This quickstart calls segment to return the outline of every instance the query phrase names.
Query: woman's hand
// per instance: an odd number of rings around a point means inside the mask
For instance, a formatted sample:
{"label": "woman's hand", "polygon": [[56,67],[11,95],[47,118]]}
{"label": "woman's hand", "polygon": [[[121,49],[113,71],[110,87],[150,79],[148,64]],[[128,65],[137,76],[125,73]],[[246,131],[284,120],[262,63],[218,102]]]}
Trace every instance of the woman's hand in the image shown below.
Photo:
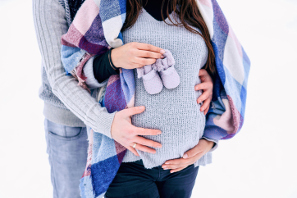
{"label": "woman's hand", "polygon": [[[154,147],[161,148],[162,145],[159,143],[145,138],[138,135],[157,135],[161,134],[161,130],[148,129],[136,127],[131,124],[131,116],[142,113],[145,109],[144,105],[138,107],[134,107],[122,110],[116,113],[112,124],[111,131],[111,135],[113,139],[125,147],[137,156],[139,156],[135,149],[137,149],[146,152],[152,153],[156,153],[156,151],[149,147]],[[136,143],[136,145],[134,149],[133,146],[135,143]]]}
{"label": "woman's hand", "polygon": [[111,58],[113,63],[115,67],[128,69],[132,69],[141,67],[155,63],[156,59],[163,58],[162,54],[166,52],[162,49],[158,47],[148,44],[143,43],[132,42],[111,50]]}
{"label": "woman's hand", "polygon": [[202,95],[199,96],[197,100],[197,103],[201,103],[203,100],[203,104],[200,109],[201,112],[204,111],[204,115],[206,115],[209,109],[211,100],[212,100],[213,90],[213,84],[212,79],[208,73],[205,69],[201,69],[199,73],[199,78],[200,76],[201,83],[195,86],[195,90],[197,91],[199,90],[203,90],[203,91]]}
{"label": "woman's hand", "polygon": [[188,166],[193,164],[209,151],[213,146],[214,144],[215,143],[204,139],[200,139],[199,143],[196,146],[185,153],[184,154],[183,158],[175,159],[166,161],[162,166],[162,167],[164,170],[171,169],[170,173],[176,172],[181,170],[187,167]]}

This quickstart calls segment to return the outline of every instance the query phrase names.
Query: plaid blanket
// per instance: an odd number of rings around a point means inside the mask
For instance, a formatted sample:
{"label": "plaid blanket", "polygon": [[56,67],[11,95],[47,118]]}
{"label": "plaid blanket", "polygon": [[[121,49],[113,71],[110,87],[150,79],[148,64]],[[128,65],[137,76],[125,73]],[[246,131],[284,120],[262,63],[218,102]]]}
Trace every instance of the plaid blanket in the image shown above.
{"label": "plaid blanket", "polygon": [[[210,109],[207,115],[205,131],[203,137],[212,140],[228,139],[234,136],[242,127],[244,118],[247,90],[247,84],[250,65],[250,61],[227,21],[216,0],[196,0],[200,11],[205,22],[209,30],[215,55],[217,74],[214,83],[214,94]],[[62,36],[62,61],[66,71],[75,75],[83,86],[85,79],[82,71],[84,65],[89,58],[95,55],[99,55],[105,52],[111,47],[115,48],[123,45],[122,36],[120,32],[126,17],[126,0],[86,0],[79,9],[67,33]],[[125,154],[126,149],[115,141],[103,135],[99,132],[95,132],[90,128],[88,159],[85,171],[80,184],[81,195],[83,198],[98,197],[103,197],[108,187],[115,176]],[[109,112],[119,111],[134,105],[135,82],[133,70],[120,69],[120,75],[114,75],[109,78],[103,103]]]}

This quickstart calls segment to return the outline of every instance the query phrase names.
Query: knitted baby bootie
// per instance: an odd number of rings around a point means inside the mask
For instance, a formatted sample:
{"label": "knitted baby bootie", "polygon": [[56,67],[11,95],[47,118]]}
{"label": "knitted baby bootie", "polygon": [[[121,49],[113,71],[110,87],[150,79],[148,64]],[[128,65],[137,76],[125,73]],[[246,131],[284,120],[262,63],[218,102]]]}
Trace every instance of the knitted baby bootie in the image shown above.
{"label": "knitted baby bootie", "polygon": [[169,50],[165,50],[165,53],[163,54],[164,58],[162,59],[158,59],[155,64],[155,65],[157,69],[155,70],[159,71],[160,76],[162,80],[164,86],[168,89],[173,89],[177,87],[180,83],[180,77],[174,67],[175,63],[175,61],[170,51]]}
{"label": "knitted baby bootie", "polygon": [[163,85],[160,77],[155,69],[153,69],[152,65],[147,65],[141,68],[137,68],[138,79],[139,78],[143,77],[143,83],[146,91],[150,94],[156,94],[161,92],[163,88]]}

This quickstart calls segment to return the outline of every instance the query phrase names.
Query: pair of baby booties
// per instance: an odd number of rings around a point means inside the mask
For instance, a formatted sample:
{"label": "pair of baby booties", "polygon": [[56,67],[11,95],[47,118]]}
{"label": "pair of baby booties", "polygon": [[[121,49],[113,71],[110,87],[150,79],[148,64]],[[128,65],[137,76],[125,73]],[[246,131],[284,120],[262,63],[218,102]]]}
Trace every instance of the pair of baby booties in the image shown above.
{"label": "pair of baby booties", "polygon": [[170,51],[165,49],[165,53],[163,54],[164,58],[160,59],[157,59],[155,63],[151,65],[147,65],[143,67],[137,69],[138,78],[142,78],[145,89],[149,94],[156,94],[161,92],[163,88],[163,84],[167,89],[173,89],[177,87],[180,83],[180,77],[174,67],[175,63],[175,61]]}

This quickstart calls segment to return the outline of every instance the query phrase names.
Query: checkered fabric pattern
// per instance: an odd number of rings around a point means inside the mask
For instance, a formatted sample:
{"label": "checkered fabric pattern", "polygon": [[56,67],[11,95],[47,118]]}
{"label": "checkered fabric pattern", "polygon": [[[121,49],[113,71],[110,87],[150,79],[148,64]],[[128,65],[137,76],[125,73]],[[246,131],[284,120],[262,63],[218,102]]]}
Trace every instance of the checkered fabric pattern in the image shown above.
{"label": "checkered fabric pattern", "polygon": [[[244,118],[247,90],[247,83],[250,66],[250,61],[227,21],[216,0],[196,0],[198,7],[209,30],[216,59],[215,58],[217,73],[214,84],[214,94],[210,109],[207,115],[205,131],[203,137],[207,139],[218,140],[232,138],[242,127]],[[90,57],[104,53],[111,47],[115,48],[123,45],[122,36],[120,32],[126,17],[126,0],[86,0],[79,9],[68,31],[62,38],[62,61],[66,71],[70,73],[74,71],[81,82],[85,80],[82,70],[85,63]],[[80,183],[81,195],[84,198],[103,197],[110,184],[115,176],[125,154],[126,149],[115,141],[89,128],[89,149],[87,166]],[[134,107],[135,82],[133,70],[120,69],[120,75],[114,75],[109,78],[103,103],[109,112],[119,111],[128,107]]]}

